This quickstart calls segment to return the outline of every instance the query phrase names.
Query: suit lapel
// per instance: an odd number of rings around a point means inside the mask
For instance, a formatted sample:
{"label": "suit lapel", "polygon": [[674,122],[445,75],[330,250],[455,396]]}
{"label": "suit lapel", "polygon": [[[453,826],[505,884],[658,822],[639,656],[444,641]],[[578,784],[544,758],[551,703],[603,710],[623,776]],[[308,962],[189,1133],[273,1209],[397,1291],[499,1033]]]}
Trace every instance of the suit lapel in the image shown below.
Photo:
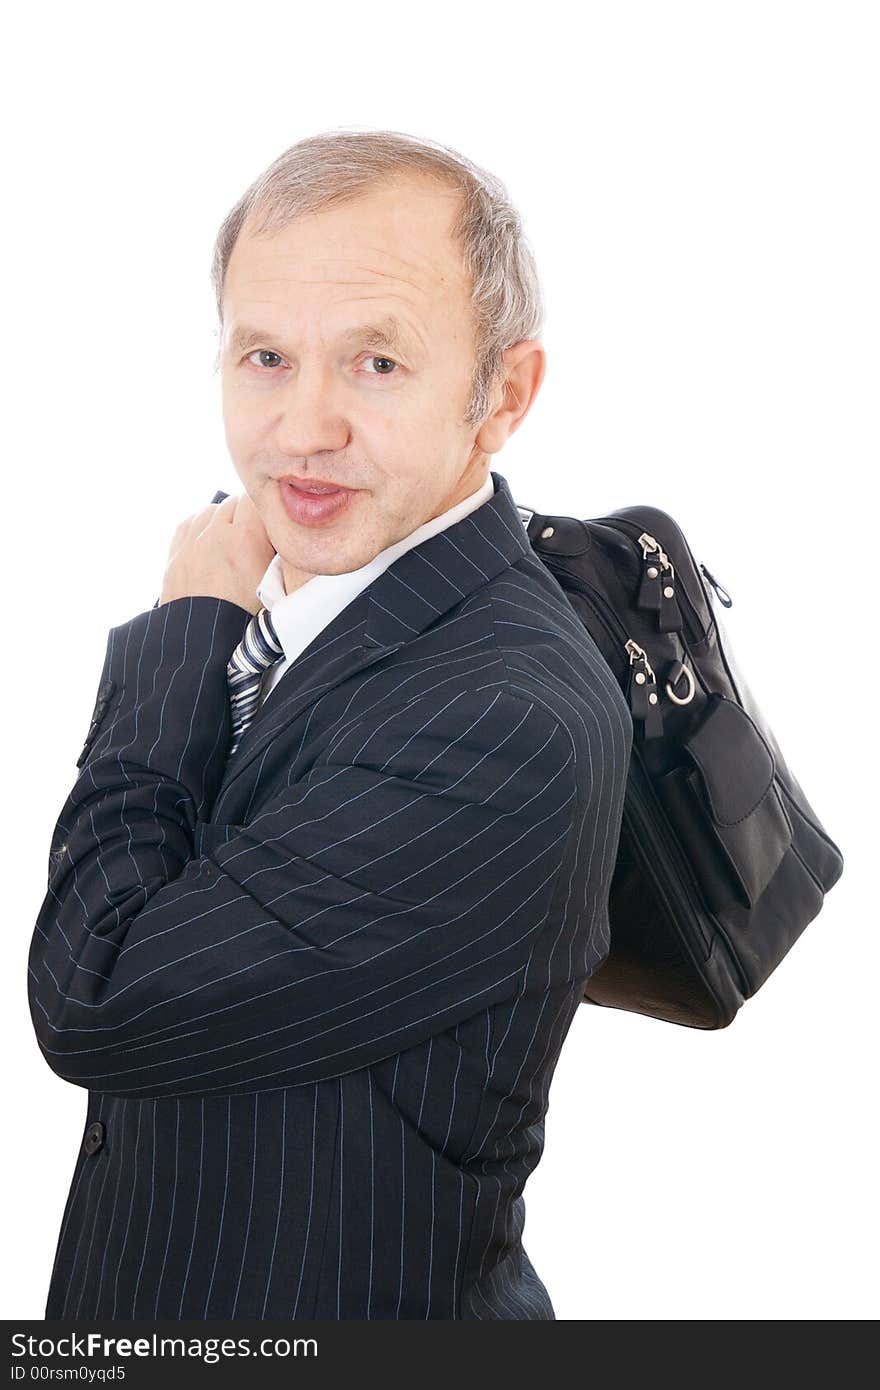
{"label": "suit lapel", "polygon": [[258,709],[227,766],[221,791],[225,791],[283,729],[330,689],[381,660],[418,635],[449,610],[532,549],[505,477],[493,471],[495,495],[462,519],[404,552],[335,616],[289,666]]}

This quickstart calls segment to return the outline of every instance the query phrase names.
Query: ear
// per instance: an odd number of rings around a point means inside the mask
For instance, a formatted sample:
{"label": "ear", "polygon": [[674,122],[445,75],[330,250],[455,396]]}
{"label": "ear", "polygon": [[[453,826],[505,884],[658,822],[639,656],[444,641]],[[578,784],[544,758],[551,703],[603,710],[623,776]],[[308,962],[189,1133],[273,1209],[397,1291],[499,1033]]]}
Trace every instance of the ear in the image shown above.
{"label": "ear", "polygon": [[525,418],[542,384],[546,369],[546,354],[542,344],[537,339],[527,339],[513,345],[504,352],[502,358],[505,381],[497,386],[498,402],[492,412],[481,425],[474,442],[488,455],[497,452]]}

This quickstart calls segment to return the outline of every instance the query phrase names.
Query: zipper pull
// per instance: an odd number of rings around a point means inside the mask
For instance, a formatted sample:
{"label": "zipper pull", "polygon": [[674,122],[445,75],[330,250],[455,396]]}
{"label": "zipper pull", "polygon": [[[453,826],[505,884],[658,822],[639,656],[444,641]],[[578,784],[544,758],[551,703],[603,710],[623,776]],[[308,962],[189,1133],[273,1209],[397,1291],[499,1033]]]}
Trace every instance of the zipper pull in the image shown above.
{"label": "zipper pull", "polygon": [[732,605],[732,599],[726,589],[717,581],[704,564],[700,561],[700,568],[704,575],[715,591],[719,599],[725,607],[730,608]]}
{"label": "zipper pull", "polygon": [[674,567],[670,561],[668,568],[668,573],[661,577],[661,603],[658,615],[658,630],[662,632],[680,631],[684,623],[677,599],[674,584],[675,575]]}
{"label": "zipper pull", "polygon": [[642,575],[636,605],[639,609],[652,610],[658,614],[658,630],[662,632],[680,631],[683,624],[682,617],[675,594],[674,577],[674,566],[656,539],[644,531],[637,539],[642,548]]}
{"label": "zipper pull", "polygon": [[657,737],[663,734],[663,721],[659,703],[656,677],[645,652],[632,638],[625,643],[625,648],[629,655],[630,669],[627,695],[633,718],[643,720],[643,734],[645,738]]}

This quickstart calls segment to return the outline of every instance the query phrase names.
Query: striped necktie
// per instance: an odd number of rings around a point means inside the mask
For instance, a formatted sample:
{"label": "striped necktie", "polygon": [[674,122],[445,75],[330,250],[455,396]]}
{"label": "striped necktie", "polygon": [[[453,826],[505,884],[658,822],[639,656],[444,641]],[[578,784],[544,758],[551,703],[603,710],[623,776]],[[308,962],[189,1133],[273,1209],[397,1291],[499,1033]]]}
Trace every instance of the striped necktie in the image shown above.
{"label": "striped necktie", "polygon": [[276,632],[268,609],[263,607],[250,621],[241,640],[227,664],[227,671],[232,722],[232,738],[228,756],[235,752],[242,735],[251,722],[258,708],[261,683],[266,670],[285,655]]}

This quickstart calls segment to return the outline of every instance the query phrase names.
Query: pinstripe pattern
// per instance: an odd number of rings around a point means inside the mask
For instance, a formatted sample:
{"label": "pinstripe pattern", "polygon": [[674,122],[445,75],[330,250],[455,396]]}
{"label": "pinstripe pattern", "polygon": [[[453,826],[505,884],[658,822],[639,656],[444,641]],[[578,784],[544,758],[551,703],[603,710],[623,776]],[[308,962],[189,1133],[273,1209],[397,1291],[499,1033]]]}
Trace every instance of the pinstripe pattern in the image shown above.
{"label": "pinstripe pattern", "polygon": [[504,477],[494,472],[495,495],[460,520],[407,550],[348,604],[286,667],[227,761],[229,722],[226,665],[251,616],[233,603],[204,596],[174,600],[110,630],[101,682],[106,698],[95,736],[53,832],[49,886],[33,933],[27,978],[32,1021],[48,1066],[88,1092],[86,1120],[105,1124],[104,1146],[77,1156],[47,1299],[46,1317],[553,1319],[553,1305],[522,1244],[525,1182],[541,1156],[551,1078],[586,980],[608,952],[607,898],[616,852],[633,725],[622,692],[558,585],[532,551]]}

